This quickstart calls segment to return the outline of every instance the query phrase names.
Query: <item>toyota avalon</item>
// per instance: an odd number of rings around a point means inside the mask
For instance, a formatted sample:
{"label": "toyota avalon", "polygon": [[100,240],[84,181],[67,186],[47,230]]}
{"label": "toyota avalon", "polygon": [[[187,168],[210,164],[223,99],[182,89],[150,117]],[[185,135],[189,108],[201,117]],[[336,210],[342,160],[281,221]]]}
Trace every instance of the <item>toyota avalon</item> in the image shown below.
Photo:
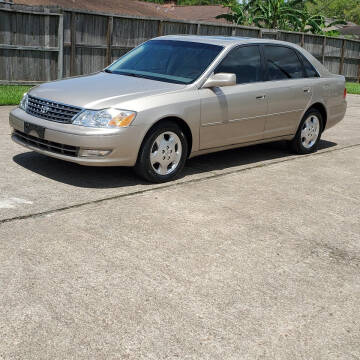
{"label": "toyota avalon", "polygon": [[156,37],[140,45],[101,71],[90,75],[70,78],[39,85],[25,94],[19,106],[10,113],[10,125],[12,129],[12,139],[17,143],[39,153],[84,165],[99,166],[132,166],[139,175],[151,182],[163,182],[171,180],[181,173],[187,158],[211,152],[254,144],[283,140],[288,141],[293,151],[299,154],[315,152],[322,133],[343,119],[346,109],[345,77],[330,73],[323,65],[304,49],[291,43],[262,39],[209,36],[177,36]]}

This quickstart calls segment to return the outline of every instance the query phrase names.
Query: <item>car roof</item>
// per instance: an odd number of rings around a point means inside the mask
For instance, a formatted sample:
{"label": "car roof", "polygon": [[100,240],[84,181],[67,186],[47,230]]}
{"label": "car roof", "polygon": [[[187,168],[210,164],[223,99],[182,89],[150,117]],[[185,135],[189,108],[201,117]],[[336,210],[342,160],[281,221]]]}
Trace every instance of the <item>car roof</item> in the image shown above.
{"label": "car roof", "polygon": [[268,39],[260,38],[224,36],[187,35],[165,35],[154,39],[158,40],[189,41],[194,42],[217,45],[222,46],[225,48],[232,47],[236,45],[251,44],[276,44],[288,46],[292,47],[296,49],[310,61],[315,67],[321,76],[327,76],[331,74],[327,68],[322,64],[312,55],[300,46],[296,44],[284,41]]}
{"label": "car roof", "polygon": [[217,45],[224,46],[224,47],[231,46],[237,44],[241,44],[264,43],[274,43],[286,45],[294,45],[287,42],[276,40],[259,38],[227,36],[220,36],[186,35],[164,35],[166,36],[157,37],[156,40],[167,40],[188,41],[202,43]]}

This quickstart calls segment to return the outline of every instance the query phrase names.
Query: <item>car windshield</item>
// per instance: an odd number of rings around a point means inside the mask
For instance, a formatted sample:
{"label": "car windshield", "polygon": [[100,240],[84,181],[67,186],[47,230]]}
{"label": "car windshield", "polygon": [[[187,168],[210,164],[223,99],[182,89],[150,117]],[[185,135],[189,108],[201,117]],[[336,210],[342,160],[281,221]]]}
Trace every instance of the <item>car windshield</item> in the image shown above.
{"label": "car windshield", "polygon": [[195,81],[206,69],[221,51],[223,47],[215,45],[185,41],[165,40],[151,40],[141,45],[122,57],[110,66],[105,69],[106,72],[155,80],[183,84],[189,84]]}

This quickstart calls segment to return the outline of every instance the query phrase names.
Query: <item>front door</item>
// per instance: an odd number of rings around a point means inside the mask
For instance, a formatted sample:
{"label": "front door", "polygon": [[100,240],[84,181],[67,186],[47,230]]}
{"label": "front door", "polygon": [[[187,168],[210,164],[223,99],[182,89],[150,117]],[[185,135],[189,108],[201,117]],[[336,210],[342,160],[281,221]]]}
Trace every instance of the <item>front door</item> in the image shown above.
{"label": "front door", "polygon": [[255,45],[238,46],[229,52],[229,53],[219,65],[214,73],[236,73],[237,84],[232,86],[219,87],[210,89],[200,89],[201,109],[200,148],[205,149],[255,141],[263,138],[266,117],[268,109],[267,94],[262,85],[263,77],[263,67],[259,47]]}

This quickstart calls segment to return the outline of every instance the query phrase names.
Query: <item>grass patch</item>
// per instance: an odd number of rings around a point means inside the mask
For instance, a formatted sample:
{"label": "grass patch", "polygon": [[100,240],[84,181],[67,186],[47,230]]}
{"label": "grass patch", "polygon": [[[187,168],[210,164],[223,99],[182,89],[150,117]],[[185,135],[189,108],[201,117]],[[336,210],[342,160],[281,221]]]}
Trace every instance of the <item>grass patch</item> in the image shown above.
{"label": "grass patch", "polygon": [[0,85],[0,105],[18,105],[24,93],[28,91],[32,86],[12,85]]}
{"label": "grass patch", "polygon": [[360,83],[354,83],[348,82],[346,83],[347,93],[352,94],[356,94],[360,95]]}

